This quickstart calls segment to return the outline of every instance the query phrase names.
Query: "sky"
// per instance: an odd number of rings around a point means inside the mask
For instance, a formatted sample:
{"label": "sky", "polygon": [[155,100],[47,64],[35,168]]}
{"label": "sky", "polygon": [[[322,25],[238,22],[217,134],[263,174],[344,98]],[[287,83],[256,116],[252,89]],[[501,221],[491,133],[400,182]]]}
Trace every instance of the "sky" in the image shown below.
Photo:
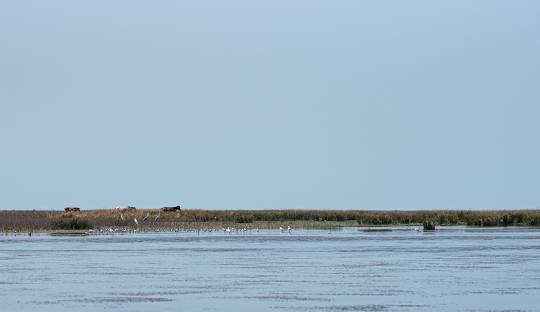
{"label": "sky", "polygon": [[182,1],[97,0],[87,1],[54,0],[0,1],[0,209],[60,209],[64,207],[105,208],[126,204],[149,208],[180,204],[188,208],[229,209],[315,208],[338,209],[503,209],[540,207],[540,1],[456,0],[452,1],[328,0],[204,0]]}

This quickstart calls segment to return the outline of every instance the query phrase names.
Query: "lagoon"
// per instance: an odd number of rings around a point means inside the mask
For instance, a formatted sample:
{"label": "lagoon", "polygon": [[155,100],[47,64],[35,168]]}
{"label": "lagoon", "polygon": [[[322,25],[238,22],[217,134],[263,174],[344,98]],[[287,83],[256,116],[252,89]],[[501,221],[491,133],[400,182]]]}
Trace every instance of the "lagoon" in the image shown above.
{"label": "lagoon", "polygon": [[384,231],[367,231],[363,228],[349,227],[336,229],[305,230],[295,229],[290,233],[273,230],[248,231],[229,234],[222,232],[180,232],[119,234],[76,237],[51,236],[46,234],[0,236],[0,300],[3,311],[94,311],[98,310],[121,311],[287,311],[540,311],[540,229],[527,227],[480,228],[464,227],[440,227],[434,232],[415,231],[411,228],[392,227]]}

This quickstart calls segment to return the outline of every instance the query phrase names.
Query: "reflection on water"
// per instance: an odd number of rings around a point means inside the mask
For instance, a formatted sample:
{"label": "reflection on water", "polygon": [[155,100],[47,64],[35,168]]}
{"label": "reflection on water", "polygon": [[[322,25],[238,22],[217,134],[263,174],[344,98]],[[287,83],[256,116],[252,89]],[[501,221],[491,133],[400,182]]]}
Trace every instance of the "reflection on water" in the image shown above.
{"label": "reflection on water", "polygon": [[278,231],[247,232],[235,234],[193,232],[102,235],[79,237],[54,237],[46,235],[22,236],[0,236],[0,300],[3,311],[92,311],[105,309],[115,311],[420,311],[540,311],[540,230],[529,228],[497,228],[485,229],[452,227],[430,233],[396,228],[391,231],[370,231],[354,228],[339,230],[294,230],[291,234]]}

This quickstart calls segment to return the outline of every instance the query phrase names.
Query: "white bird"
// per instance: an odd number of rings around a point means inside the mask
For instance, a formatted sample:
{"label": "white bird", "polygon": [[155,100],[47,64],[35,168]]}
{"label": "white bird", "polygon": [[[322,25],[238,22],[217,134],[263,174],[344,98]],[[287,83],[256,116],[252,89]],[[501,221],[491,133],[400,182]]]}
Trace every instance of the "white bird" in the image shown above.
{"label": "white bird", "polygon": [[280,226],[279,229],[282,233],[284,229],[282,229],[284,228]]}
{"label": "white bird", "polygon": [[292,229],[291,226],[287,226],[289,227],[287,228],[289,233],[291,233]]}
{"label": "white bird", "polygon": [[160,216],[160,215],[159,213],[156,217],[155,215],[154,222],[157,222],[159,220]]}
{"label": "white bird", "polygon": [[149,213],[145,214],[147,215],[142,219],[142,222],[144,222],[148,219],[149,215]]}
{"label": "white bird", "polygon": [[137,219],[135,218],[134,217],[134,221],[137,226],[139,224]]}
{"label": "white bird", "polygon": [[124,215],[122,213],[120,216],[122,221],[125,221],[126,219]]}

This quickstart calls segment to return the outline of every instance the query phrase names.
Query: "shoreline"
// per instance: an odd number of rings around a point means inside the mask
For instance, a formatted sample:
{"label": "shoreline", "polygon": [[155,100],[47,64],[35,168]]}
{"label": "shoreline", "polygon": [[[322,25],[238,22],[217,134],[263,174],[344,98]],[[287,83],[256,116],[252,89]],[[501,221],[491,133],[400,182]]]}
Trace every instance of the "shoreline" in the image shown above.
{"label": "shoreline", "polygon": [[232,227],[230,233],[224,228],[217,227],[215,228],[210,227],[204,228],[171,228],[149,229],[116,228],[102,229],[74,230],[50,230],[14,231],[0,232],[0,236],[57,236],[70,237],[93,236],[144,234],[189,233],[195,233],[198,235],[216,235],[220,234],[227,235],[266,235],[271,233],[286,234],[293,234],[298,231],[305,233],[311,231],[327,231],[356,230],[359,232],[373,233],[380,232],[420,232],[431,233],[443,231],[468,230],[525,230],[529,229],[540,230],[540,226],[495,226],[485,227],[457,225],[447,225],[439,226],[434,230],[425,230],[422,225],[398,225],[378,226],[338,225],[340,226],[320,227],[297,227],[291,226],[291,230],[276,228],[238,228]]}
{"label": "shoreline", "polygon": [[522,210],[493,210],[489,211],[469,210],[428,210],[406,211],[347,210],[217,210],[187,209],[167,212],[155,209],[135,209],[123,211],[115,209],[97,209],[72,212],[59,211],[15,210],[0,210],[0,232],[49,232],[57,230],[92,230],[116,229],[126,231],[139,231],[143,232],[185,230],[214,230],[219,228],[266,229],[276,229],[289,226],[296,228],[335,228],[349,226],[371,227],[384,226],[422,226],[426,221],[436,226],[444,226],[448,225],[486,227],[499,226],[540,226],[540,209]]}

